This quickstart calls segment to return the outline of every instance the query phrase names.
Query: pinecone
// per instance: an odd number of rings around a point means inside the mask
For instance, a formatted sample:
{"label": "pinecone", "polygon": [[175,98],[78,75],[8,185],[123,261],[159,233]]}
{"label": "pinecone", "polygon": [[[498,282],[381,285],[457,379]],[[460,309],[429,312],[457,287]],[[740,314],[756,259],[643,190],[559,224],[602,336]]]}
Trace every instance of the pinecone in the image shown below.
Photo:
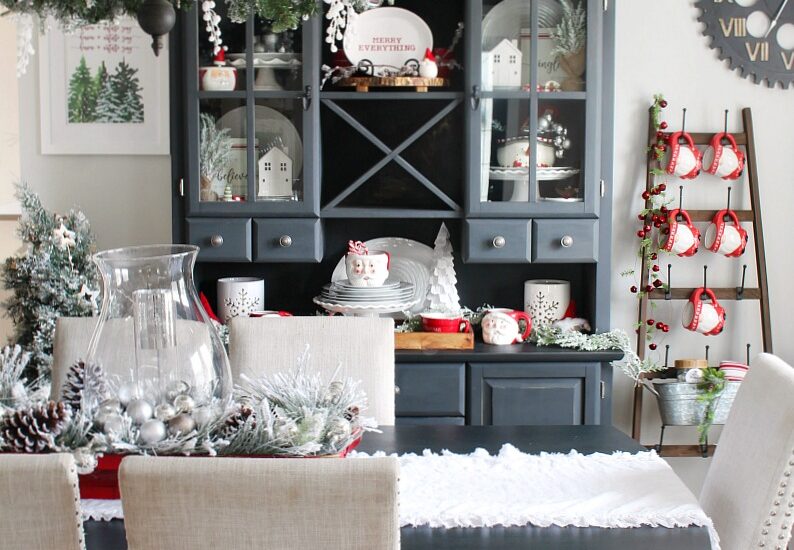
{"label": "pinecone", "polygon": [[62,401],[71,407],[74,411],[79,411],[81,407],[81,402],[84,389],[89,385],[92,390],[91,392],[98,402],[104,400],[110,393],[106,375],[102,367],[96,364],[87,364],[83,361],[77,361],[68,370],[65,381],[62,387],[61,395]]}
{"label": "pinecone", "polygon": [[41,404],[7,413],[0,421],[0,437],[4,440],[5,446],[15,452],[38,453],[56,450],[55,440],[66,428],[71,418],[71,410],[65,403],[51,401],[45,404]]}
{"label": "pinecone", "polygon": [[235,436],[238,432],[248,420],[250,418],[252,418],[251,425],[252,428],[256,427],[256,418],[255,411],[250,407],[246,405],[238,405],[235,410],[227,417],[221,430],[221,433],[223,437],[228,439]]}

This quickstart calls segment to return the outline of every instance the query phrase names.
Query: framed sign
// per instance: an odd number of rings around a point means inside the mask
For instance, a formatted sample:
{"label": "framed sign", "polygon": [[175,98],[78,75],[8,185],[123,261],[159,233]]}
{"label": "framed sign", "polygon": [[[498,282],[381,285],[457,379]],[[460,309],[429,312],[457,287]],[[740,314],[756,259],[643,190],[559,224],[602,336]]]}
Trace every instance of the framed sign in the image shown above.
{"label": "framed sign", "polygon": [[168,98],[168,52],[155,57],[150,47],[151,38],[142,31],[134,19],[122,18],[116,24],[108,23],[86,26],[67,34],[62,31],[57,23],[51,22],[49,31],[40,36],[40,82],[41,154],[69,154],[160,155],[169,153]]}

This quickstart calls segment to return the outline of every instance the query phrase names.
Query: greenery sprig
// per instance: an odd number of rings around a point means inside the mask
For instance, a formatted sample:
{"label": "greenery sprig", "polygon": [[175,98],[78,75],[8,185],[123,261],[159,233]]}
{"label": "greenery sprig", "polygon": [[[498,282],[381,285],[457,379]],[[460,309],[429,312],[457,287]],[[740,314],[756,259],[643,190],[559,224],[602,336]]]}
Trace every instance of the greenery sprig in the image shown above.
{"label": "greenery sprig", "polygon": [[703,416],[698,426],[699,442],[702,445],[706,445],[708,433],[714,421],[716,408],[718,401],[725,389],[726,385],[725,375],[723,371],[713,367],[703,368],[703,377],[697,386],[699,393],[696,400],[706,404]]}

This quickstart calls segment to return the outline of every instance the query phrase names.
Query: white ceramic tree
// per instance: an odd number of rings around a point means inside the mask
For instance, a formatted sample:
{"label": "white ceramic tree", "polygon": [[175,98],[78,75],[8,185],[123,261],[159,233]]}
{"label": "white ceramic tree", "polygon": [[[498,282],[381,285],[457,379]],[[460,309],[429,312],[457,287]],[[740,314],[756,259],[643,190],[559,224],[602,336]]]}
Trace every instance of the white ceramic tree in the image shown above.
{"label": "white ceramic tree", "polygon": [[461,309],[458,292],[456,286],[457,280],[454,265],[453,249],[450,240],[450,233],[443,222],[434,244],[434,258],[429,285],[426,307],[427,310],[457,313]]}

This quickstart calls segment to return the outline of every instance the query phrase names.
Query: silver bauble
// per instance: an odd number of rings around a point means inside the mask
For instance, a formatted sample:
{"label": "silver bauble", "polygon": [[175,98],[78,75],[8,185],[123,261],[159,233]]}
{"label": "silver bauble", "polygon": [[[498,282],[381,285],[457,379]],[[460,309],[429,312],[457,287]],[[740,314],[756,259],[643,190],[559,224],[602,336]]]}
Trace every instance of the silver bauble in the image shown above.
{"label": "silver bauble", "polygon": [[110,413],[105,417],[104,422],[102,428],[104,433],[110,436],[114,436],[119,434],[123,431],[124,427],[124,419],[119,413],[115,412],[116,413]]}
{"label": "silver bauble", "polygon": [[564,156],[564,151],[562,150],[555,150],[555,157],[558,159],[562,159]]}
{"label": "silver bauble", "polygon": [[550,120],[544,117],[540,117],[538,120],[538,130],[541,131],[546,131],[550,124]]}
{"label": "silver bauble", "polygon": [[562,143],[562,145],[563,149],[567,150],[571,148],[572,144],[571,140],[569,139],[564,139]]}
{"label": "silver bauble", "polygon": [[568,132],[568,129],[567,128],[563,128],[562,134],[563,136],[567,136]]}
{"label": "silver bauble", "polygon": [[562,125],[560,124],[554,124],[553,129],[555,134],[560,135],[561,135],[564,129]]}
{"label": "silver bauble", "polygon": [[173,401],[178,395],[183,394],[187,394],[190,390],[190,385],[184,381],[180,380],[178,381],[174,381],[169,384],[166,391],[166,396],[169,401]]}
{"label": "silver bauble", "polygon": [[543,118],[544,118],[550,123],[552,122],[553,118],[551,113],[548,112],[544,114]]}
{"label": "silver bauble", "polygon": [[101,430],[104,428],[105,422],[109,415],[114,413],[105,412],[101,410],[97,410],[93,417],[93,421],[95,426]]}
{"label": "silver bauble", "polygon": [[117,396],[121,404],[125,406],[133,399],[138,395],[138,391],[136,386],[133,382],[128,382],[121,385],[117,393]]}
{"label": "silver bauble", "polygon": [[100,403],[99,407],[99,411],[106,413],[106,414],[117,413],[121,411],[121,403],[119,399],[115,398],[111,398],[105,400]]}
{"label": "silver bauble", "polygon": [[555,147],[561,147],[563,143],[563,139],[561,136],[557,136],[553,139],[553,143]]}
{"label": "silver bauble", "polygon": [[186,394],[179,394],[174,399],[174,407],[180,412],[191,412],[195,405],[194,399],[190,396]]}
{"label": "silver bauble", "polygon": [[173,435],[182,434],[187,434],[194,430],[196,426],[196,423],[190,415],[186,413],[181,413],[169,420],[168,425],[169,432]]}
{"label": "silver bauble", "polygon": [[165,439],[166,435],[166,426],[162,421],[155,419],[148,419],[140,426],[140,439],[146,444],[152,445]]}
{"label": "silver bauble", "polygon": [[166,422],[172,418],[177,414],[176,409],[172,406],[168,404],[160,404],[155,407],[154,412],[154,417],[159,420]]}
{"label": "silver bauble", "polygon": [[143,399],[136,399],[131,400],[128,404],[126,410],[127,415],[132,419],[135,424],[140,425],[142,424],[151,418],[153,414],[153,406],[147,401]]}
{"label": "silver bauble", "polygon": [[193,411],[192,416],[198,426],[204,426],[212,422],[217,415],[217,411],[216,411],[210,406],[204,406],[202,407],[198,407]]}

